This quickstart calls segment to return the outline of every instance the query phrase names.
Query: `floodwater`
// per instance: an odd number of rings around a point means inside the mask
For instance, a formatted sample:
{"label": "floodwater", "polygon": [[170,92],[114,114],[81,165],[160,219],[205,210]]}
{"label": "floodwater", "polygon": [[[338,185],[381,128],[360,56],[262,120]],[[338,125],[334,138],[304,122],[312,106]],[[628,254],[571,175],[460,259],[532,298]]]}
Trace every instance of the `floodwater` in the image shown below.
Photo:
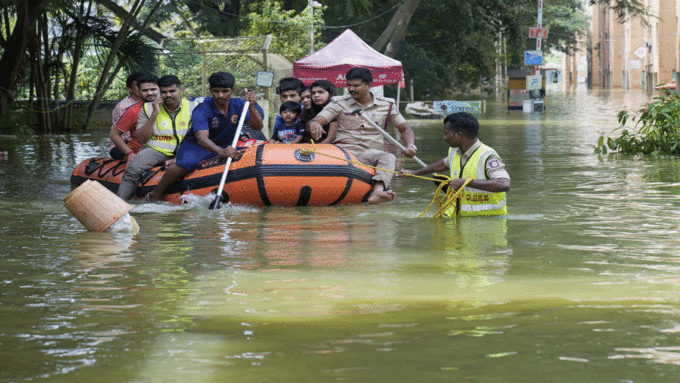
{"label": "floodwater", "polygon": [[[10,153],[0,164],[0,382],[465,382],[677,382],[680,378],[680,158],[645,158],[592,152],[600,132],[613,130],[619,109],[636,109],[651,99],[642,92],[549,90],[546,113],[526,115],[491,102],[482,118],[481,139],[500,153],[512,178],[508,219],[443,220],[419,216],[431,202],[435,186],[429,181],[401,178],[394,183],[399,198],[390,204],[303,208],[226,207],[212,212],[199,199],[182,206],[137,203],[131,213],[140,226],[140,232],[88,232],[65,210],[61,199],[70,191],[69,176],[76,163],[105,151],[104,133],[12,139],[0,138],[0,150]],[[440,121],[412,121],[421,157],[428,164],[447,155]],[[413,169],[418,165],[404,159],[404,165]]]}

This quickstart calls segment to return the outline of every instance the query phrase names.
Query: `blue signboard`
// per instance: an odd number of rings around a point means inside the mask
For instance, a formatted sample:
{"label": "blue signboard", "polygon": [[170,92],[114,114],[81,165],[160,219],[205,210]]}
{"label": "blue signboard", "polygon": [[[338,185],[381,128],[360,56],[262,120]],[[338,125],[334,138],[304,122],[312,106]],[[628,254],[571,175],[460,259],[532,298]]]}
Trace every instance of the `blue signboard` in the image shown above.
{"label": "blue signboard", "polygon": [[542,65],[542,54],[543,52],[539,50],[527,50],[529,51],[525,51],[525,64],[528,65]]}

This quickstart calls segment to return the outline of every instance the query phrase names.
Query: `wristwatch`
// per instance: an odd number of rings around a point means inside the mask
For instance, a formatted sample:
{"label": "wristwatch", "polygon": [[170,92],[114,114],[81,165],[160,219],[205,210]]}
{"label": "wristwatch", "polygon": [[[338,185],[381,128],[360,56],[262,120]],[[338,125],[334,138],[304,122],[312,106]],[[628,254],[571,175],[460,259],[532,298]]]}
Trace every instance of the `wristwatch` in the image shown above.
{"label": "wristwatch", "polygon": [[416,151],[418,150],[415,144],[411,144],[407,147],[411,147]]}

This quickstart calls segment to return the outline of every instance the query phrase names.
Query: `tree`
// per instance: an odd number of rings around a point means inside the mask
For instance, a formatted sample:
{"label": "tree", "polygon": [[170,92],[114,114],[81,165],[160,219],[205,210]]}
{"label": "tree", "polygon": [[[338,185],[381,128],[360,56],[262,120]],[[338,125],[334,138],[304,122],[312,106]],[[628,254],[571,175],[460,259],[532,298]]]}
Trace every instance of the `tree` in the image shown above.
{"label": "tree", "polygon": [[[132,24],[136,21],[142,10],[146,0],[135,0],[130,8],[129,16],[123,19],[119,31],[108,52],[102,66],[101,73],[96,90],[96,92],[88,109],[85,127],[90,127],[94,112],[102,99],[104,93],[108,88],[116,76],[118,72],[124,65],[124,61],[118,59],[119,52],[129,35]],[[161,4],[163,0],[158,0],[148,13],[146,21],[142,24],[142,29],[147,27],[150,22],[153,15]]]}
{"label": "tree", "polygon": [[[136,30],[143,35],[151,39],[157,43],[161,42],[165,36],[161,33],[157,31],[142,23],[135,17],[131,22],[131,27]],[[99,3],[114,13],[119,19],[123,20],[127,19],[131,16],[129,12],[123,7],[119,5],[116,1],[112,0],[98,0]]]}
{"label": "tree", "polygon": [[623,21],[626,17],[634,15],[645,14],[647,13],[647,8],[638,0],[589,0],[590,5],[600,4],[601,5],[608,5],[614,10],[618,17],[619,21]]}
{"label": "tree", "polygon": [[4,118],[9,109],[10,104],[14,101],[13,93],[17,88],[20,82],[26,74],[28,58],[27,54],[30,44],[35,42],[38,37],[37,32],[37,22],[42,14],[47,0],[15,0],[15,6],[16,22],[11,34],[2,45],[4,50],[0,62],[0,73],[4,73],[0,78],[0,121]]}
{"label": "tree", "polygon": [[240,0],[226,0],[222,1],[216,0],[192,0],[183,2],[192,13],[197,22],[200,24],[200,31],[206,31],[211,35],[215,37],[222,37],[237,36],[241,30],[243,26],[240,18],[242,7]]}
{"label": "tree", "polygon": [[[299,12],[282,10],[281,4],[273,0],[265,0],[258,12],[253,12],[248,15],[249,21],[249,26],[246,35],[251,36],[257,36],[271,34],[275,37],[274,45],[272,51],[282,55],[291,61],[294,61],[306,56],[310,42],[308,38],[308,34],[309,26],[312,24],[318,27],[323,27],[323,11],[324,7],[316,8],[314,15],[314,20],[312,20],[311,13],[305,10]],[[319,39],[320,35],[317,33],[315,40],[319,45]]]}
{"label": "tree", "polygon": [[550,30],[549,38],[545,42],[545,48],[568,53],[570,53],[577,49],[578,41],[578,37],[585,34],[589,25],[589,21],[581,0],[555,0],[546,5],[544,16],[546,22],[544,26]]}
{"label": "tree", "polygon": [[421,0],[404,0],[395,13],[387,27],[378,39],[373,43],[372,47],[380,52],[384,50],[384,54],[388,56],[393,57],[398,50],[399,46],[404,39],[408,26]]}

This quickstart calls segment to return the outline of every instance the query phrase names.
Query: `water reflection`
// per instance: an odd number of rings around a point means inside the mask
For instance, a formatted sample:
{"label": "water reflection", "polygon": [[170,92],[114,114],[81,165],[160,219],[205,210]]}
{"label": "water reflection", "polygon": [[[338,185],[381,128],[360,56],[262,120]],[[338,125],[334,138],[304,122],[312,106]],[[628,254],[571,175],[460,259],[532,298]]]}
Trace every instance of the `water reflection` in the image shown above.
{"label": "water reflection", "polygon": [[[525,381],[527,376],[567,377],[571,381],[666,381],[676,364],[679,314],[677,307],[680,261],[677,255],[680,205],[676,159],[593,154],[593,146],[600,132],[613,129],[618,109],[636,107],[647,99],[643,93],[596,91],[549,96],[547,113],[532,115],[506,111],[503,102],[491,103],[482,121],[481,140],[500,152],[513,178],[508,219],[437,220],[417,217],[430,203],[434,189],[431,182],[395,178],[396,201],[382,206],[361,205],[320,208],[260,208],[228,206],[217,211],[208,210],[206,201],[194,200],[185,205],[136,204],[132,212],[140,227],[139,233],[88,233],[63,207],[61,200],[70,190],[68,179],[74,164],[102,152],[105,135],[68,135],[14,140],[10,144],[10,161],[0,161],[0,306],[1,381],[87,382],[360,381],[383,382],[406,381]],[[428,163],[446,156],[440,122],[413,121],[422,159]]]}

